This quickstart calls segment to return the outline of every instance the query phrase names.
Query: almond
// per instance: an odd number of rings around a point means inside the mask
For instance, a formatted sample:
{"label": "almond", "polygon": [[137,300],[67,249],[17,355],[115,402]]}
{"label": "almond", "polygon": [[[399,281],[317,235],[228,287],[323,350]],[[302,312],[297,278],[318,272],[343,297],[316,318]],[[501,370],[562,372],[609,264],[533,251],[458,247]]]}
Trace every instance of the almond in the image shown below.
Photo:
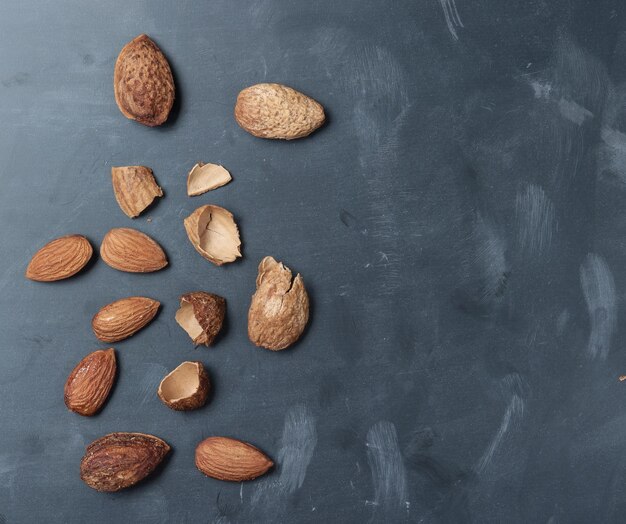
{"label": "almond", "polygon": [[97,338],[105,342],[116,342],[127,338],[133,335],[152,321],[160,305],[159,301],[144,297],[130,297],[118,300],[103,307],[92,319],[92,328]]}
{"label": "almond", "polygon": [[210,381],[202,362],[183,362],[163,379],[160,384],[157,393],[162,402],[173,410],[184,411],[197,409],[201,407],[206,403],[210,389]]}
{"label": "almond", "polygon": [[64,401],[69,410],[85,416],[91,416],[100,410],[107,399],[115,379],[116,371],[116,360],[114,348],[103,350],[98,350],[84,357],[73,370],[67,380],[64,390]]}
{"label": "almond", "polygon": [[241,91],[238,96],[234,112],[237,123],[245,130],[255,136],[263,138],[291,140],[307,136],[321,126],[325,120],[324,108],[313,99],[289,87],[280,84],[270,83],[261,83],[249,87]]}
{"label": "almond", "polygon": [[298,340],[305,328],[309,318],[309,299],[300,273],[293,279],[290,269],[268,255],[260,262],[256,284],[256,291],[252,298],[248,316],[248,331],[249,339],[256,345],[272,350],[280,350],[286,348]]}
{"label": "almond", "polygon": [[142,34],[124,46],[117,59],[114,72],[114,88],[115,100],[122,114],[131,120],[135,120],[147,126],[158,126],[166,121],[172,107],[175,95],[174,83],[169,63],[157,45],[146,35]]}
{"label": "almond", "polygon": [[146,234],[131,228],[116,228],[110,230],[103,239],[100,250],[100,254],[105,263],[117,270],[128,272],[150,272],[159,270],[168,265],[167,258],[160,245]]}
{"label": "almond", "polygon": [[196,196],[206,192],[223,186],[230,182],[232,178],[230,174],[223,166],[209,163],[205,164],[200,162],[194,165],[189,174],[187,180],[187,192],[188,196]]}
{"label": "almond", "polygon": [[226,303],[225,299],[217,295],[200,291],[185,294],[180,297],[180,307],[176,314],[175,318],[178,324],[186,331],[193,341],[194,345],[204,344],[206,346],[210,346],[221,329],[225,317]]}
{"label": "almond", "polygon": [[159,465],[170,450],[170,446],[164,441],[154,436],[140,433],[111,433],[93,442],[86,448],[86,452],[81,461],[80,470],[80,477],[90,487],[102,492],[114,492],[134,485],[149,475]]}
{"label": "almond", "polygon": [[84,268],[92,257],[93,251],[91,244],[83,235],[69,235],[52,240],[39,250],[32,258],[26,270],[25,276],[29,279],[36,281],[48,282],[60,280],[73,276]]}
{"label": "almond", "polygon": [[263,475],[274,465],[271,459],[258,449],[250,444],[235,439],[223,437],[209,437],[201,442],[196,448],[195,457],[195,465],[203,474],[216,479],[237,482],[251,480]]}
{"label": "almond", "polygon": [[188,217],[184,221],[185,228],[189,239],[196,250],[206,259],[219,266],[233,261],[241,255],[240,248],[241,244],[238,229],[232,214],[224,208],[214,205],[206,205],[198,208]]}
{"label": "almond", "polygon": [[139,215],[153,202],[156,197],[160,197],[164,194],[161,189],[157,184],[155,180],[151,169],[144,166],[127,166],[123,167],[113,167],[111,171],[113,188],[116,200],[124,213],[131,218],[135,218]]}

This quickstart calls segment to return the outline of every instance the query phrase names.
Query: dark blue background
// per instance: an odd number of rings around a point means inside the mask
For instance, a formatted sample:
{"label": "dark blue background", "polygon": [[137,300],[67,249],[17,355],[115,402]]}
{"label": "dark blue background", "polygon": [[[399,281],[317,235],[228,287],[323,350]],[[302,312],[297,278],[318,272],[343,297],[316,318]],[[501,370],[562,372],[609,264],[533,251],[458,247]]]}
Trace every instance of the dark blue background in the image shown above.
{"label": "dark blue background", "polygon": [[[623,293],[626,287],[626,24],[622,1],[533,0],[291,1],[65,1],[4,0],[0,5],[0,309],[0,522],[216,522],[429,522],[521,523],[622,522],[626,508],[626,387],[617,377],[626,372]],[[90,330],[90,319],[102,305],[128,295],[145,295],[162,301],[162,312],[146,330],[116,345],[120,378],[104,411],[92,420],[72,414],[63,405],[63,383],[79,358],[101,346]],[[97,246],[110,227],[135,226],[158,240],[169,254],[170,268],[150,275],[119,274],[100,260],[81,275],[55,284],[33,283],[22,277],[28,260],[48,239],[81,232]],[[246,314],[259,260],[271,254],[302,274],[312,299],[312,324],[295,348],[276,354],[251,346],[246,337]],[[177,103],[169,123],[153,130],[124,119],[115,105],[112,86],[113,64],[122,46],[143,31],[154,39],[170,60],[177,85]],[[329,125],[307,139],[289,143],[258,140],[239,129],[231,113],[239,89],[263,80],[288,84],[318,99],[327,108]],[[166,439],[175,450],[163,468],[147,482],[120,494],[99,494],[81,483],[77,469],[86,444],[111,431],[141,431]],[[195,445],[209,434],[239,437],[263,448],[278,464],[266,478],[240,486],[204,478],[192,464]],[[182,219],[206,202],[231,209],[242,230],[244,260],[218,269],[201,258],[187,241]],[[216,292],[228,300],[228,332],[213,349],[195,349],[174,320],[179,294],[196,290]],[[160,379],[183,360],[201,359],[210,371],[216,392],[209,406],[192,413],[173,412],[161,404],[155,393]],[[117,207],[110,183],[111,165],[150,165],[166,197],[132,223]],[[235,179],[228,186],[194,199],[186,197],[185,176],[196,161],[223,163]]]}

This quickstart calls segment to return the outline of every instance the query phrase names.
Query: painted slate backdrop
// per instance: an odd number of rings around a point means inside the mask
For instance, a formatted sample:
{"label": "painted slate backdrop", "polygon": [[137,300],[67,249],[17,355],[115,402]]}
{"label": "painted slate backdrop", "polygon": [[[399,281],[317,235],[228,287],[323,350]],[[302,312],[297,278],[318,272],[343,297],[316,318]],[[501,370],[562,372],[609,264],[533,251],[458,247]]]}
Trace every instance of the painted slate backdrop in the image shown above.
{"label": "painted slate backdrop", "polygon": [[[256,1],[64,1],[4,0],[0,3],[0,334],[0,522],[260,523],[354,522],[509,523],[621,522],[626,508],[626,386],[617,380],[626,370],[623,296],[626,291],[626,25],[623,2],[566,0]],[[105,411],[91,420],[66,411],[61,387],[76,361],[101,346],[90,331],[90,318],[103,304],[128,295],[147,295],[163,302],[162,312],[148,329],[118,345],[119,380]],[[78,277],[49,286],[26,281],[22,274],[32,253],[51,238],[77,231],[97,245],[110,227],[133,226],[155,237],[166,249],[172,266],[150,276],[121,274],[99,261]],[[246,314],[259,260],[270,253],[303,275],[313,302],[311,325],[302,342],[277,355],[251,346],[246,337]],[[176,77],[178,101],[169,124],[151,130],[124,119],[113,102],[113,64],[122,45],[141,32],[149,33],[168,56]],[[283,82],[317,98],[328,109],[329,125],[308,139],[289,143],[257,140],[239,129],[231,115],[236,95],[244,86],[263,81]],[[98,494],[79,481],[78,464],[88,442],[111,431],[142,431],[165,438],[175,450],[159,473],[137,488],[114,495]],[[224,484],[203,477],[192,464],[195,445],[208,435],[230,435],[250,441],[268,452],[279,465],[269,476],[249,484]],[[242,227],[243,261],[217,269],[197,255],[187,240],[181,221],[198,205],[215,202],[232,210]],[[194,349],[173,319],[179,294],[195,290],[216,292],[228,299],[228,332],[214,349]],[[173,413],[154,394],[161,378],[183,360],[203,360],[216,386],[210,406],[193,413]],[[116,206],[110,183],[110,166],[130,164],[150,165],[166,196],[144,216],[132,222]],[[185,196],[185,174],[196,161],[222,163],[234,174],[232,184],[194,200]]]}

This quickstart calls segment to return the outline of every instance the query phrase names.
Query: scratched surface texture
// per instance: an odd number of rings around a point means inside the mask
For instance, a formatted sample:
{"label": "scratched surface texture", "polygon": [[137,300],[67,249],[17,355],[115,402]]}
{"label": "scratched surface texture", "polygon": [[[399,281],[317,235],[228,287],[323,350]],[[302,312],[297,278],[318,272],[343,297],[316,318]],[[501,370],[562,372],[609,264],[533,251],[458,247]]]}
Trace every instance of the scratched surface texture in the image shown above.
{"label": "scratched surface texture", "polygon": [[[522,523],[623,522],[626,506],[626,385],[617,380],[626,370],[626,99],[626,18],[621,0],[424,0],[214,1],[112,0],[106,2],[5,0],[0,3],[0,334],[0,522],[266,523]],[[118,382],[103,412],[90,420],[68,412],[63,403],[63,383],[78,359],[101,346],[90,331],[90,318],[102,305],[128,295],[150,296],[164,304],[152,326],[116,346],[120,369]],[[99,260],[79,276],[53,285],[30,282],[22,276],[30,256],[52,237],[83,233],[97,246],[110,227],[133,226],[155,237],[166,249],[171,263],[163,272],[145,275],[120,274]],[[246,338],[246,315],[260,258],[270,253],[303,275],[312,299],[312,322],[302,341],[289,351],[274,353],[253,347]],[[152,130],[124,119],[113,102],[113,63],[123,44],[142,32],[149,34],[170,58],[177,86],[177,101],[168,124]],[[263,81],[283,82],[317,98],[328,110],[328,125],[310,138],[290,143],[258,140],[239,129],[232,116],[236,95],[244,86]],[[113,430],[147,432],[168,440],[174,453],[147,482],[119,494],[98,494],[79,481],[78,466],[87,443]],[[193,464],[195,444],[211,434],[245,439],[266,451],[278,465],[267,477],[245,484],[222,483],[202,476]],[[244,260],[218,269],[197,255],[186,239],[182,221],[199,204],[221,204],[235,213],[242,231]],[[213,349],[195,348],[173,319],[179,294],[196,290],[215,292],[228,299],[227,331]],[[182,361],[200,359],[210,371],[215,391],[209,406],[192,413],[173,412],[160,403],[155,392],[161,378]],[[111,165],[150,165],[166,197],[133,222],[118,209],[110,186]],[[185,174],[196,161],[223,163],[235,178],[230,185],[192,200],[185,195]]]}

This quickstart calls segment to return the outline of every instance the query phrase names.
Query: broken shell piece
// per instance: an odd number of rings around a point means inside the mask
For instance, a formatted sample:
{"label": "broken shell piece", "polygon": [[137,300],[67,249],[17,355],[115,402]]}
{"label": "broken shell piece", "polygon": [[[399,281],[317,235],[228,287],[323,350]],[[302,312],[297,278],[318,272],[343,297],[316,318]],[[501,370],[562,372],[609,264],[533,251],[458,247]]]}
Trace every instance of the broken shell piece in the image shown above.
{"label": "broken shell piece", "polygon": [[189,173],[187,181],[187,190],[188,196],[195,196],[200,195],[206,192],[223,186],[230,182],[232,178],[230,174],[223,166],[209,163],[205,164],[201,162],[194,165]]}
{"label": "broken shell piece", "polygon": [[285,349],[299,339],[305,328],[309,317],[309,300],[302,277],[298,273],[294,279],[291,270],[270,256],[266,256],[260,263],[256,283],[256,290],[252,298],[248,316],[248,332],[249,338],[254,344],[274,351]]}
{"label": "broken shell piece", "polygon": [[209,378],[201,362],[189,362],[184,362],[166,376],[161,382],[158,389],[158,395],[165,405],[172,409],[180,411],[193,410],[202,407],[206,402],[210,389],[210,383]]}
{"label": "broken shell piece", "polygon": [[124,167],[112,167],[111,171],[113,188],[116,200],[124,213],[131,218],[135,218],[139,215],[153,202],[155,198],[163,196],[162,190],[157,184],[155,180],[151,169],[144,166],[126,166]]}
{"label": "broken shell piece", "polygon": [[204,292],[195,292],[185,294],[180,297],[180,307],[175,316],[177,323],[186,331],[196,345],[204,344],[206,346],[210,346],[221,329],[225,315],[226,303],[225,299],[217,295]]}
{"label": "broken shell piece", "polygon": [[232,214],[227,210],[217,205],[206,205],[198,208],[188,217],[184,221],[185,228],[189,239],[196,250],[206,259],[219,266],[225,263],[232,262],[241,256],[240,248],[241,244],[238,229]]}

